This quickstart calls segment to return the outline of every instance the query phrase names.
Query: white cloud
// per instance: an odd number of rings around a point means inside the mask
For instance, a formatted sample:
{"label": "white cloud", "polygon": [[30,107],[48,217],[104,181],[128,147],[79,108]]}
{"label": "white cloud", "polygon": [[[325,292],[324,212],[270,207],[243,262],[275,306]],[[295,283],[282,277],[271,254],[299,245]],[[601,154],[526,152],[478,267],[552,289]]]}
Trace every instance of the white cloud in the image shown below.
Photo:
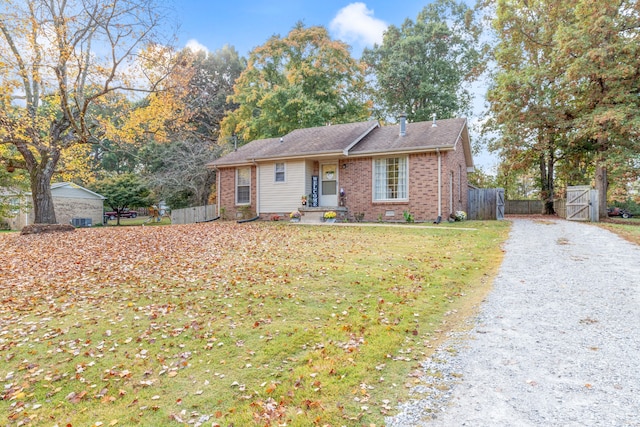
{"label": "white cloud", "polygon": [[352,3],[341,9],[330,23],[330,30],[336,34],[338,38],[349,43],[356,43],[371,46],[375,43],[382,44],[383,33],[386,29],[388,24],[381,20],[374,17],[374,11],[367,8],[366,4],[361,2]]}
{"label": "white cloud", "polygon": [[208,52],[208,51],[207,47],[203,45],[196,40],[195,39],[191,39],[187,42],[185,47],[190,49],[194,52],[202,51],[204,52]]}

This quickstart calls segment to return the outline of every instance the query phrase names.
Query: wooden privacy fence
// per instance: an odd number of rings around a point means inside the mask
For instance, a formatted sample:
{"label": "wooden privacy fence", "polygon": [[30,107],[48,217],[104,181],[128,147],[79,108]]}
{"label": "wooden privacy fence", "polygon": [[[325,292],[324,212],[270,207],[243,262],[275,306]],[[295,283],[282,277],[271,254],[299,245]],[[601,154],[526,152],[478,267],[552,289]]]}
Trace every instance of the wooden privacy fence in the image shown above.
{"label": "wooden privacy fence", "polygon": [[479,189],[475,188],[470,188],[468,192],[468,210],[467,215],[469,220],[499,220],[504,219],[505,208],[504,189],[500,188]]}
{"label": "wooden privacy fence", "polygon": [[[505,200],[505,215],[535,215],[542,214],[544,209],[544,202],[540,200]],[[554,210],[559,217],[566,218],[566,199],[555,199],[553,203]]]}
{"label": "wooden privacy fence", "polygon": [[543,202],[540,200],[505,200],[505,214],[510,215],[520,215],[541,214],[543,210]]}
{"label": "wooden privacy fence", "polygon": [[172,224],[188,224],[207,221],[217,217],[216,205],[207,205],[203,206],[172,210],[171,213],[171,220]]}
{"label": "wooden privacy fence", "polygon": [[566,208],[566,200],[564,199],[555,199],[554,202],[554,209],[556,213],[557,216],[562,218],[566,218],[567,213]]}

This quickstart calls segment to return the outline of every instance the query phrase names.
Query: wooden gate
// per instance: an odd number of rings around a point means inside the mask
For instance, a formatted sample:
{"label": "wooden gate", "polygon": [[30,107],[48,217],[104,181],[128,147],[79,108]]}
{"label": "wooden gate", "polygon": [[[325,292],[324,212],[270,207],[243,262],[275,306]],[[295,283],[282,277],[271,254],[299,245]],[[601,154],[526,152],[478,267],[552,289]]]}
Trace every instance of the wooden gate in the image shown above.
{"label": "wooden gate", "polygon": [[504,220],[505,206],[504,189],[500,188],[498,188],[496,192],[496,219],[499,220]]}
{"label": "wooden gate", "polygon": [[499,220],[504,219],[504,189],[500,188],[479,189],[475,188],[470,188],[468,192],[468,198],[467,217],[471,220]]}
{"label": "wooden gate", "polygon": [[567,187],[566,210],[566,220],[583,221],[590,221],[590,186],[574,186],[572,187]]}

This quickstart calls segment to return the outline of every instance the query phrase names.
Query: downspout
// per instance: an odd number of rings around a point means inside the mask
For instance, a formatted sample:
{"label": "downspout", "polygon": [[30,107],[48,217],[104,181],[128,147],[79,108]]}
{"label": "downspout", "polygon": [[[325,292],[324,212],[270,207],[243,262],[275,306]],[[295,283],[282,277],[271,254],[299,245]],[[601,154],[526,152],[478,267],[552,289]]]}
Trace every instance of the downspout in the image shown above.
{"label": "downspout", "polygon": [[256,216],[260,216],[260,195],[259,191],[260,187],[260,175],[258,167],[258,165],[255,160],[256,159],[252,159],[252,161],[256,169]]}
{"label": "downspout", "polygon": [[439,149],[440,148],[436,148],[438,167],[438,173],[437,171],[438,178],[438,213],[438,219],[442,218],[442,190],[441,186],[442,182],[441,171],[442,168],[441,153]]}
{"label": "downspout", "polygon": [[220,216],[221,214],[221,198],[220,200],[221,194],[220,188],[221,186],[221,181],[220,172],[218,168],[214,166],[214,170],[216,174],[216,212],[215,216]]}

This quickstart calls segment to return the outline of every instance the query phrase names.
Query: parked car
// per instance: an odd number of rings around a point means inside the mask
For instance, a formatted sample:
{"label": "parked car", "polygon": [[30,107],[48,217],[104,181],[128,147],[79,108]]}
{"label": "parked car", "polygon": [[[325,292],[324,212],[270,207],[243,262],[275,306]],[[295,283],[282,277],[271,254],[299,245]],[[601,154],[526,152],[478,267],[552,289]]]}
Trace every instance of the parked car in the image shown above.
{"label": "parked car", "polygon": [[617,207],[612,207],[607,209],[609,218],[610,217],[614,217],[618,216],[624,218],[630,218],[634,215],[632,213],[625,209]]}
{"label": "parked car", "polygon": [[[135,218],[138,216],[138,212],[134,210],[124,209],[120,212],[120,218]],[[114,220],[116,219],[118,215],[117,211],[110,211],[104,213],[104,217],[110,220]]]}

